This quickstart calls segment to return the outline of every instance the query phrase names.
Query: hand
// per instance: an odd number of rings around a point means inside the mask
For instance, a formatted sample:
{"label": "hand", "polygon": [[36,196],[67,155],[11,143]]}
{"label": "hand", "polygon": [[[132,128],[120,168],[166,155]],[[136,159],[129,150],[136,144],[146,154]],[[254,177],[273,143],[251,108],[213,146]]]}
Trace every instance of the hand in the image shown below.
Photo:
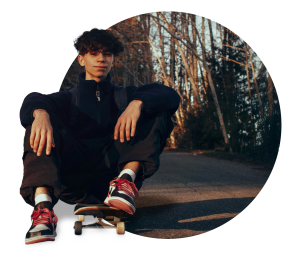
{"label": "hand", "polygon": [[53,129],[51,125],[49,115],[45,110],[41,109],[36,109],[33,113],[33,117],[35,118],[32,124],[30,138],[30,144],[31,148],[33,148],[34,153],[37,153],[37,156],[40,156],[45,145],[47,139],[46,154],[49,155],[51,151],[51,146],[55,147],[53,135]]}
{"label": "hand", "polygon": [[130,134],[132,138],[133,137],[135,133],[136,129],[136,124],[140,116],[143,102],[139,100],[134,100],[129,103],[129,104],[125,110],[119,118],[115,127],[114,134],[114,139],[117,140],[119,132],[120,132],[120,142],[124,143],[124,129],[126,132],[126,138],[128,142],[130,139]]}

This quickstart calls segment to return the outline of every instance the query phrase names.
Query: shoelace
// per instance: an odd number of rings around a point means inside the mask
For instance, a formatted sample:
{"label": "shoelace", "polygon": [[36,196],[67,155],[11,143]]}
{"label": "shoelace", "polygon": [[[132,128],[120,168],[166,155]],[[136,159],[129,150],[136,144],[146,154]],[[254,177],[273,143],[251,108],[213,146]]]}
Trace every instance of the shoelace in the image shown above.
{"label": "shoelace", "polygon": [[115,179],[110,182],[110,186],[114,186],[118,188],[118,190],[121,190],[128,194],[128,195],[136,197],[139,193],[134,183],[129,181],[126,179],[121,179],[117,177]]}
{"label": "shoelace", "polygon": [[[35,226],[39,224],[46,224],[50,222],[51,224],[56,223],[57,223],[58,219],[54,212],[49,210],[48,208],[43,208],[45,209],[39,209],[36,211],[34,210],[31,216],[31,219],[33,219],[33,226]],[[55,221],[53,221],[53,216],[55,217]]]}

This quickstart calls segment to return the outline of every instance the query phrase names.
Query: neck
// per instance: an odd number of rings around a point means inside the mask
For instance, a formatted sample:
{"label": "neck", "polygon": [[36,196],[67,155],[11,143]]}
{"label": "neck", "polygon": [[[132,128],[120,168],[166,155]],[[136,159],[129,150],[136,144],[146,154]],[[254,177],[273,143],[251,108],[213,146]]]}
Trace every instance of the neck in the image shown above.
{"label": "neck", "polygon": [[101,81],[105,80],[107,78],[107,74],[106,76],[96,77],[91,76],[88,72],[86,72],[85,79],[86,80],[94,80],[99,83]]}
{"label": "neck", "polygon": [[93,79],[90,80],[86,79],[86,72],[83,72],[79,74],[79,84],[78,88],[86,93],[94,93],[96,89],[100,89],[102,91],[107,91],[111,89],[110,83],[111,79],[109,72],[104,80],[102,77],[100,83]]}

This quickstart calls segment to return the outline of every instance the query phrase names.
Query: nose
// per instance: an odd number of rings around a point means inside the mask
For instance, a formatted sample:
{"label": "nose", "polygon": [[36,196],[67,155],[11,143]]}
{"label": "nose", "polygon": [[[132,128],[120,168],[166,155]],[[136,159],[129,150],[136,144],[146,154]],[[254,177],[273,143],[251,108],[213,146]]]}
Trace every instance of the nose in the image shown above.
{"label": "nose", "polygon": [[105,62],[106,58],[104,53],[103,55],[103,52],[100,52],[97,57],[99,57],[96,59],[100,62]]}

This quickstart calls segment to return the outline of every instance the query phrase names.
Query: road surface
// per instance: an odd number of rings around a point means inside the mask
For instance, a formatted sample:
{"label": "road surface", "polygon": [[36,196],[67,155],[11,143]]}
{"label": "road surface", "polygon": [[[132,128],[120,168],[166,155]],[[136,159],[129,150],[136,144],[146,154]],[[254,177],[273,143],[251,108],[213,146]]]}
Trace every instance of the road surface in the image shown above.
{"label": "road surface", "polygon": [[187,237],[200,234],[216,228],[230,220],[247,207],[258,194],[268,179],[270,172],[258,169],[249,165],[188,153],[184,153],[164,151],[161,157],[161,165],[159,170],[150,178],[145,181],[139,195],[135,200],[137,208],[135,215],[127,218],[126,231],[143,236],[157,238],[176,238]]}

